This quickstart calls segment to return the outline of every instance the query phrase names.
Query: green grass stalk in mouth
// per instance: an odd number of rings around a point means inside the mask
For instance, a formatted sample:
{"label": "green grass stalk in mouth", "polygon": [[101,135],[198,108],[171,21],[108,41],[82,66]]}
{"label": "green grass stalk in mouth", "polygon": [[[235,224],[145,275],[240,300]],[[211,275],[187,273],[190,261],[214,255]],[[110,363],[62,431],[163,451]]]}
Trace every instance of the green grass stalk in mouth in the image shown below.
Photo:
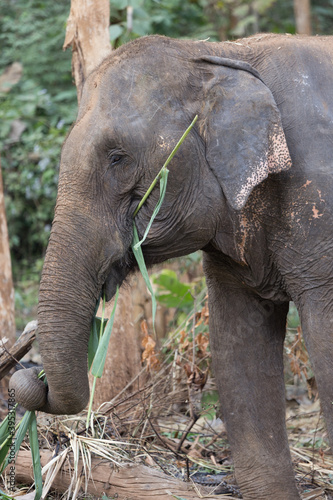
{"label": "green grass stalk in mouth", "polygon": [[190,125],[179,140],[159,172],[153,181],[145,194],[141,200],[134,213],[134,219],[137,214],[145,202],[155,186],[157,182],[160,178],[162,174],[162,173],[167,167],[170,162],[189,133],[198,119],[198,115],[196,115]]}
{"label": "green grass stalk in mouth", "polygon": [[[189,133],[199,117],[196,115],[192,122],[179,140],[169,156],[138,205],[134,213],[133,222],[133,238],[131,248],[138,264],[139,269],[143,277],[147,287],[151,295],[152,303],[152,313],[153,327],[155,330],[155,319],[157,306],[156,299],[149,277],[145,263],[141,246],[145,240],[152,224],[161,207],[165,196],[169,170],[166,168]],[[160,196],[146,229],[142,239],[140,241],[139,238],[135,222],[135,217],[145,202],[159,180],[160,182]]]}

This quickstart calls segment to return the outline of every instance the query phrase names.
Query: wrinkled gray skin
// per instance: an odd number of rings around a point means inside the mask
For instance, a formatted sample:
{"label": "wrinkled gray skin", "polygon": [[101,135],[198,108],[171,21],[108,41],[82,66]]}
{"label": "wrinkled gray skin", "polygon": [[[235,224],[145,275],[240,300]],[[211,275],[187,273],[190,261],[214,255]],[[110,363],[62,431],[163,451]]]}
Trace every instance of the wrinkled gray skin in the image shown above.
{"label": "wrinkled gray skin", "polygon": [[[300,315],[304,334],[316,377],[331,444],[333,446],[333,218],[333,44],[331,38],[310,38],[264,35],[234,43],[217,43],[180,41],[159,37],[142,38],[113,52],[87,80],[77,121],[63,147],[56,211],[41,282],[38,318],[40,348],[49,386],[48,394],[31,371],[18,372],[12,382],[18,399],[26,408],[61,414],[80,412],[88,402],[87,349],[90,325],[96,302],[104,285],[111,299],[116,287],[135,266],[130,250],[134,209],[175,144],[195,115],[199,116],[197,124],[171,163],[166,199],[143,247],[146,260],[151,264],[202,249],[209,292],[211,344],[215,374],[238,481],[244,499],[289,500],[298,498],[286,435],[283,370],[283,345],[289,300],[294,300]],[[157,188],[137,216],[137,227],[142,235],[158,197]]]}

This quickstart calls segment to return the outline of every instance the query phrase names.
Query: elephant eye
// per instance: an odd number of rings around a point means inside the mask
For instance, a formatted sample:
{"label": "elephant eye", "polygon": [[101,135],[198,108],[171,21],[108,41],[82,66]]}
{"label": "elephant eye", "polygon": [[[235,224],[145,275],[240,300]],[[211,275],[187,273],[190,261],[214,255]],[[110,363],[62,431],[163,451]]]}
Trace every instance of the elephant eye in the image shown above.
{"label": "elephant eye", "polygon": [[114,166],[116,165],[122,160],[123,156],[119,154],[111,154],[109,157],[110,166]]}

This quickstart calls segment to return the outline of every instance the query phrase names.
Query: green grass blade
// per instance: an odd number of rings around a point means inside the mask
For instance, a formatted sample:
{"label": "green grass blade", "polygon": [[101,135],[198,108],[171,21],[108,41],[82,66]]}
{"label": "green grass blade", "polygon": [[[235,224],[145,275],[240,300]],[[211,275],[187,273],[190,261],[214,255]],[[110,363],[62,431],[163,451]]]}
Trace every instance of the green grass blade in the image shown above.
{"label": "green grass blade", "polygon": [[[105,293],[103,297],[102,312],[102,317],[98,318],[96,315],[99,307],[100,299],[97,304],[95,312],[93,321],[92,328],[89,340],[88,353],[88,371],[92,367],[99,345],[101,339],[102,339],[106,324],[109,321],[104,319],[105,313],[105,305],[106,300],[105,298]],[[88,430],[91,415],[94,396],[96,385],[97,378],[98,377],[94,376],[93,383],[90,393],[89,405],[87,414],[86,427]],[[104,363],[103,366],[104,369]]]}
{"label": "green grass blade", "polygon": [[179,140],[169,156],[159,172],[153,181],[145,194],[141,200],[139,204],[134,213],[134,217],[135,217],[147,199],[160,177],[162,171],[166,168],[177,151],[189,133],[193,127],[198,118],[198,115],[196,115],[189,127],[187,129]]}
{"label": "green grass blade", "polygon": [[0,470],[4,462],[9,451],[12,441],[12,436],[9,432],[8,425],[8,414],[2,423],[1,422],[0,431]]}
{"label": "green grass blade", "polygon": [[[99,338],[99,334],[101,326],[101,318],[100,318],[96,316],[97,314],[101,298],[101,296],[97,301],[96,305],[93,319],[91,327],[91,329],[88,346],[88,372],[90,369],[98,347]],[[104,301],[104,305],[105,307],[105,303]]]}
{"label": "green grass blade", "polygon": [[[101,331],[102,318],[96,317],[95,317],[92,324],[88,347],[88,371],[89,371],[91,367],[98,348]],[[103,320],[103,325],[102,332],[103,332],[107,323],[106,319]]]}
{"label": "green grass blade", "polygon": [[133,217],[135,220],[135,217],[143,205],[154,188],[158,180],[160,180],[160,194],[158,202],[154,210],[141,242],[139,238],[137,230],[134,220],[133,223],[133,238],[131,247],[147,287],[151,295],[152,305],[152,315],[153,327],[155,331],[155,321],[157,305],[155,296],[149,277],[145,263],[141,247],[142,244],[145,240],[151,227],[152,223],[159,211],[164,199],[166,190],[168,175],[169,172],[167,168],[168,165],[179,148],[193,127],[198,118],[197,114],[192,122],[179,140],[164,164],[144,195],[136,209]]}
{"label": "green grass blade", "polygon": [[139,242],[135,244],[135,250],[137,250],[139,246],[143,245],[142,244],[145,240],[147,236],[153,222],[155,218],[159,211],[164,199],[166,191],[167,182],[169,171],[166,167],[161,174],[160,183],[160,194],[158,202],[156,205],[148,225],[146,229],[143,237]]}
{"label": "green grass blade", "polygon": [[93,383],[91,388],[90,395],[89,404],[87,414],[86,425],[86,429],[90,428],[89,427],[90,419],[92,411],[92,407],[93,403],[95,390],[96,386],[97,377],[94,377],[93,379]]}
{"label": "green grass blade", "polygon": [[33,469],[35,484],[35,496],[34,500],[40,500],[42,493],[42,486],[43,488],[42,479],[41,466],[39,448],[38,438],[37,423],[35,412],[31,412],[30,422],[29,429],[29,436],[33,465]]}
{"label": "green grass blade", "polygon": [[0,496],[1,500],[13,500],[13,497],[6,495],[0,488]]}
{"label": "green grass blade", "polygon": [[10,431],[15,425],[16,410],[17,404],[10,410],[6,417],[3,421],[0,426],[0,470],[2,470],[2,466],[10,449],[12,442],[14,433]]}
{"label": "green grass blade", "polygon": [[105,311],[105,307],[106,301],[105,294],[103,294],[102,311],[102,315],[100,324],[99,339],[100,340],[102,338],[105,326],[104,321]]}
{"label": "green grass blade", "polygon": [[4,444],[7,440],[9,436],[10,436],[8,427],[9,419],[9,414],[7,414],[7,415],[0,425],[0,450],[2,450]]}
{"label": "green grass blade", "polygon": [[[32,416],[35,413],[27,410],[24,415],[19,424],[16,436],[15,443],[14,453],[16,458],[17,454],[31,422]],[[2,472],[7,466],[9,464],[9,460],[13,461],[13,456],[10,455],[6,460],[0,472]]]}
{"label": "green grass blade", "polygon": [[100,378],[103,372],[109,342],[113,325],[117,302],[119,294],[119,288],[117,287],[113,309],[109,320],[106,326],[103,334],[100,339],[96,354],[93,362],[91,371],[93,376]]}
{"label": "green grass blade", "polygon": [[141,247],[139,244],[139,238],[136,226],[133,220],[133,234],[132,249],[135,257],[138,264],[139,269],[143,277],[147,287],[151,295],[152,305],[152,317],[153,327],[155,330],[155,321],[157,305],[156,299],[149,277],[147,269],[145,263]]}
{"label": "green grass blade", "polygon": [[29,427],[34,412],[30,411],[26,411],[19,424],[16,436],[15,445],[16,453],[18,452],[21,445]]}
{"label": "green grass blade", "polygon": [[88,346],[88,372],[90,369],[97,350],[98,346],[99,335],[98,332],[98,322],[96,317],[94,317],[94,319],[92,323],[91,329]]}
{"label": "green grass blade", "polygon": [[5,418],[3,420],[0,425],[0,447],[4,440],[5,440],[7,435],[8,435],[8,428],[9,414],[7,414]]}

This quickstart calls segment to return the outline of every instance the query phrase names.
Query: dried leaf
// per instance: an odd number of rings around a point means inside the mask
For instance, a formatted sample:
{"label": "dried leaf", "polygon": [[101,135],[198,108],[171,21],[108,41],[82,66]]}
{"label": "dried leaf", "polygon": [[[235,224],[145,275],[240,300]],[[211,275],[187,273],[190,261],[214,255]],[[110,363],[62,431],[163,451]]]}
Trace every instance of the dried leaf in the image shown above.
{"label": "dried leaf", "polygon": [[144,334],[142,341],[142,345],[145,351],[142,354],[142,362],[146,362],[147,370],[154,370],[158,368],[160,364],[159,360],[156,354],[155,349],[156,343],[154,339],[149,335],[147,323],[144,320],[141,324],[141,328]]}
{"label": "dried leaf", "polygon": [[140,325],[142,333],[146,336],[148,336],[148,325],[146,320],[144,320],[146,319],[142,320],[141,325]]}

